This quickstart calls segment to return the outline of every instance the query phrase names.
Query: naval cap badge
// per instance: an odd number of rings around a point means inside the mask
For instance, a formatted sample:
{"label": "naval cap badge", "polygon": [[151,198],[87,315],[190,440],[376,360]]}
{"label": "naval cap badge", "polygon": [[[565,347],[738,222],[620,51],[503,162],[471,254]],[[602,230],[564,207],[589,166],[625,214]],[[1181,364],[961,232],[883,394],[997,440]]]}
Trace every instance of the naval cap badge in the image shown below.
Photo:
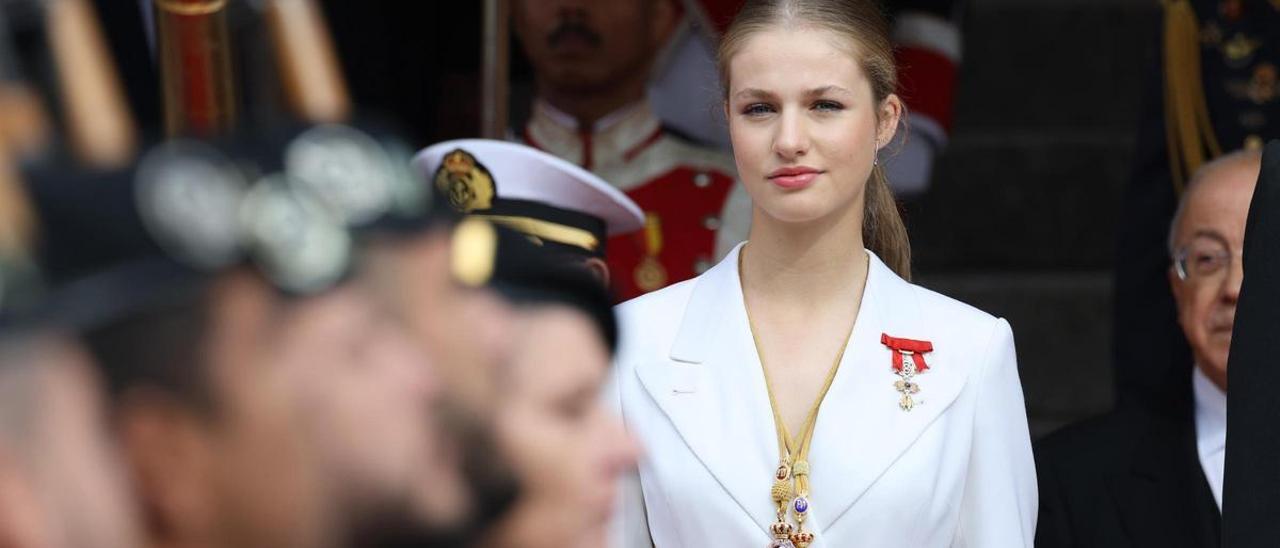
{"label": "naval cap badge", "polygon": [[491,208],[496,192],[495,183],[490,172],[471,154],[464,150],[458,149],[445,155],[434,176],[434,183],[439,191],[447,198],[454,209],[464,214]]}

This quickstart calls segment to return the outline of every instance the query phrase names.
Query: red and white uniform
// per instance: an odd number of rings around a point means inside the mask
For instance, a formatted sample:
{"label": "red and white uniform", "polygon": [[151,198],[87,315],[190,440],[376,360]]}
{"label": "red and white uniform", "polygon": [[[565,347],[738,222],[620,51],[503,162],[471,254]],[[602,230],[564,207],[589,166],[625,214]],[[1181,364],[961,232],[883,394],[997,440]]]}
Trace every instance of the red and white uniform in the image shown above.
{"label": "red and white uniform", "polygon": [[895,151],[884,159],[891,184],[897,193],[908,196],[923,194],[929,186],[934,161],[948,143],[952,124],[957,71],[961,58],[961,37],[959,28],[954,22],[932,13],[908,10],[896,14],[893,34],[896,61],[899,67],[899,92],[908,107],[908,132],[899,132],[889,150]]}
{"label": "red and white uniform", "polygon": [[609,239],[606,253],[616,295],[623,300],[690,278],[708,269],[748,236],[751,213],[751,200],[736,179],[733,158],[717,150],[701,147],[665,129],[645,101],[606,116],[590,128],[579,128],[576,119],[539,100],[521,137],[525,143],[587,168],[625,193],[646,213],[646,230]]}

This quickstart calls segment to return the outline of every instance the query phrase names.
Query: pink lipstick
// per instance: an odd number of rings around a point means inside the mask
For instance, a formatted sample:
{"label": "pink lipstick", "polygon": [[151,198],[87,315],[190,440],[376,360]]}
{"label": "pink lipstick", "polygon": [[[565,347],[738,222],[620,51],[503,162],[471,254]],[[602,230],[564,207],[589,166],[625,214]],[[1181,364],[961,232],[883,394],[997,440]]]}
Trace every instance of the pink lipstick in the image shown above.
{"label": "pink lipstick", "polygon": [[815,179],[824,172],[817,169],[805,166],[788,167],[780,168],[770,173],[767,177],[772,183],[785,190],[798,190],[810,186]]}

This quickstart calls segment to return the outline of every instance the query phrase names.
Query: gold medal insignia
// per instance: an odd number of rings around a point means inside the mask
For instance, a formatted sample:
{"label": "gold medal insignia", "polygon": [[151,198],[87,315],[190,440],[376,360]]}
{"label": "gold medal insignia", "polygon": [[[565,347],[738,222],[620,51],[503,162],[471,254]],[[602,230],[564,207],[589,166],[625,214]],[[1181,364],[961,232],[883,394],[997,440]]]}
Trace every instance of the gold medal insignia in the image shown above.
{"label": "gold medal insignia", "polygon": [[635,272],[635,281],[639,289],[645,292],[652,292],[665,286],[668,279],[665,268],[653,256],[646,256],[640,263]]}
{"label": "gold medal insignia", "polygon": [[455,210],[465,213],[491,208],[496,191],[495,184],[490,172],[482,165],[477,162],[474,156],[464,150],[458,149],[446,154],[434,176],[434,183],[439,191],[445,196]]}
{"label": "gold medal insignia", "polygon": [[634,273],[634,280],[638,288],[644,292],[650,292],[664,287],[668,281],[668,275],[666,270],[658,259],[658,255],[662,252],[663,238],[660,219],[657,214],[649,213],[646,215],[645,238],[645,256],[637,267]]}

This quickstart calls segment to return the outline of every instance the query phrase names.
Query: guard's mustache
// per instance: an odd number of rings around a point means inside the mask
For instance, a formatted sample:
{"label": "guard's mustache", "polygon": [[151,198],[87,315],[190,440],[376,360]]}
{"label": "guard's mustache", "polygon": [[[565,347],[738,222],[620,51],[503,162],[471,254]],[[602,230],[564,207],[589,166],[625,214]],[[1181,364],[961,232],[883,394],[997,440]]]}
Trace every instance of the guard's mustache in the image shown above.
{"label": "guard's mustache", "polygon": [[571,20],[564,20],[548,35],[548,42],[551,47],[558,47],[567,39],[571,37],[575,37],[582,40],[591,46],[596,47],[600,46],[602,39],[599,34],[578,20]]}

